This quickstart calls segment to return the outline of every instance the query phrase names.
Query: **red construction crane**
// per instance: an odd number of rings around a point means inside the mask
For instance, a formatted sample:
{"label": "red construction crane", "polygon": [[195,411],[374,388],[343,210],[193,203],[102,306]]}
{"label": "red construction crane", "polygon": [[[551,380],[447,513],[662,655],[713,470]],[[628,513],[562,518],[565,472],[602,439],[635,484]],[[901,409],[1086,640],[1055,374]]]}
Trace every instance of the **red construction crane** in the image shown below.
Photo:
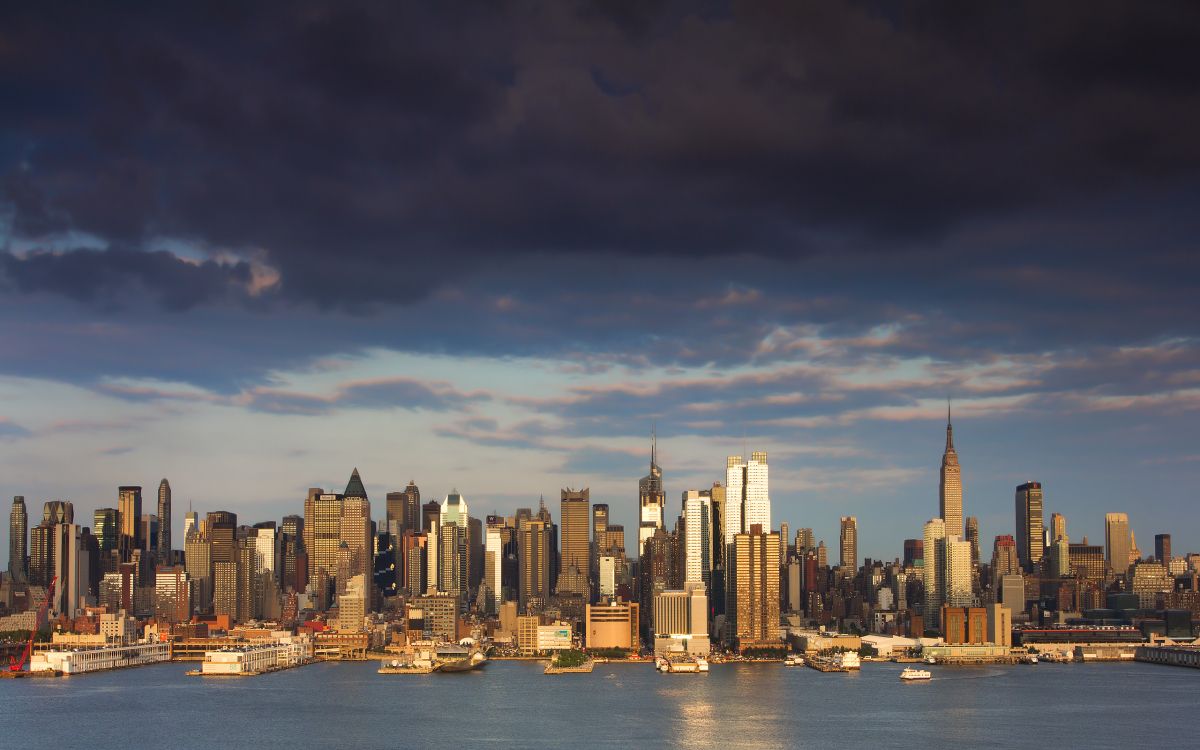
{"label": "red construction crane", "polygon": [[56,576],[50,581],[47,591],[45,600],[38,609],[37,617],[35,619],[35,627],[31,630],[29,640],[19,660],[15,657],[10,657],[9,671],[14,672],[19,672],[23,670],[26,664],[31,657],[33,645],[37,632],[37,623],[42,619],[42,615],[46,612],[53,597],[57,578]]}

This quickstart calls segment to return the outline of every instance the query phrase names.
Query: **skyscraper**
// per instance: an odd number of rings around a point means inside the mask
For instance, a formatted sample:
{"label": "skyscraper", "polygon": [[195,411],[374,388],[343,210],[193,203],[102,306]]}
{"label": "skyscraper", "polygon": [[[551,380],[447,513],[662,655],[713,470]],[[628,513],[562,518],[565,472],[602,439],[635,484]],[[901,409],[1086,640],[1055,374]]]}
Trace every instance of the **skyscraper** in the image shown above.
{"label": "skyscraper", "polygon": [[604,503],[594,503],[592,507],[591,523],[592,527],[592,537],[589,566],[589,582],[595,592],[599,571],[599,557],[606,554],[609,547],[607,536],[608,532],[609,506]]}
{"label": "skyscraper", "polygon": [[503,518],[496,516],[489,516],[485,533],[484,560],[484,573],[481,593],[484,603],[484,611],[489,614],[499,614],[503,594],[502,575],[505,552],[503,546],[503,535],[506,527]]}
{"label": "skyscraper", "polygon": [[561,562],[561,567],[558,582],[558,594],[573,593],[586,597],[589,593],[588,576],[590,568],[589,513],[591,509],[589,487],[578,491],[569,488],[560,490]]}
{"label": "skyscraper", "polygon": [[54,525],[44,520],[30,529],[28,573],[28,581],[31,585],[40,586],[47,586],[53,576],[54,562]]}
{"label": "skyscraper", "polygon": [[966,532],[965,539],[971,544],[971,560],[972,566],[977,566],[980,560],[979,523],[977,517],[973,516],[966,517]]}
{"label": "skyscraper", "polygon": [[923,561],[924,557],[924,545],[922,539],[905,539],[903,543],[903,564],[906,568],[916,566],[918,561]]}
{"label": "skyscraper", "polygon": [[853,515],[840,518],[840,564],[843,570],[853,572],[857,571],[857,519]]}
{"label": "skyscraper", "polygon": [[935,518],[927,522],[924,527],[923,553],[924,603],[924,624],[927,629],[937,629],[940,625],[941,610],[946,596],[945,566],[946,552],[946,525],[943,518]]}
{"label": "skyscraper", "polygon": [[121,486],[118,490],[118,521],[119,527],[118,546],[122,562],[127,562],[131,559],[133,550],[143,548],[146,541],[140,538],[140,522],[142,514],[141,486]]}
{"label": "skyscraper", "polygon": [[972,602],[972,574],[971,543],[956,536],[948,536],[945,540],[945,604],[954,607],[969,607]]}
{"label": "skyscraper", "polygon": [[425,532],[435,531],[440,526],[442,506],[435,500],[431,500],[421,506],[421,530]]}
{"label": "skyscraper", "polygon": [[23,496],[14,496],[10,513],[9,548],[9,560],[8,569],[10,577],[16,582],[24,582],[27,577],[26,563],[28,532],[28,516]]}
{"label": "skyscraper", "polygon": [[780,625],[780,568],[778,564],[780,539],[778,533],[765,532],[762,525],[756,523],[751,525],[749,533],[735,534],[731,551],[728,589],[731,602],[727,609],[727,617],[733,618],[728,628],[731,642],[739,651],[756,646],[778,646],[777,635]]}
{"label": "skyscraper", "polygon": [[725,495],[725,513],[723,526],[726,543],[732,543],[735,534],[744,532],[756,523],[769,532],[771,528],[771,510],[769,492],[768,456],[765,451],[752,452],[750,460],[746,462],[741,455],[727,457]]}
{"label": "skyscraper", "polygon": [[639,480],[639,530],[638,545],[639,553],[646,539],[652,536],[655,530],[664,527],[665,493],[663,483],[662,469],[656,464],[656,435],[652,435],[652,446],[649,473]]}
{"label": "skyscraper", "polygon": [[1171,534],[1157,534],[1154,539],[1155,549],[1155,560],[1165,566],[1170,564],[1172,558],[1171,547]]}
{"label": "skyscraper", "polygon": [[1021,571],[1016,542],[1012,535],[1000,535],[995,537],[991,567],[991,574],[993,582],[997,582],[1005,575],[1018,575]]}
{"label": "skyscraper", "polygon": [[1015,494],[1016,516],[1016,537],[1018,558],[1024,570],[1032,572],[1042,558],[1044,550],[1043,527],[1043,492],[1041,482],[1031,481],[1017,486]]}
{"label": "skyscraper", "polygon": [[160,483],[158,490],[158,504],[157,508],[158,526],[157,551],[159,560],[164,563],[170,560],[172,543],[171,526],[172,521],[171,496],[171,488],[167,479],[163,478]]}
{"label": "skyscraper", "polygon": [[389,525],[393,522],[399,523],[400,534],[407,530],[421,531],[420,512],[420,493],[415,481],[410,481],[404,490],[400,492],[389,492],[386,497],[386,519]]}
{"label": "skyscraper", "polygon": [[1051,541],[1053,542],[1062,539],[1069,541],[1067,533],[1067,518],[1062,514],[1054,512],[1051,516]]}
{"label": "skyscraper", "polygon": [[[350,556],[350,566],[348,578],[363,574],[365,580],[369,581],[372,572],[373,550],[373,540],[371,530],[371,512],[369,500],[356,467],[352,472],[342,499],[339,526],[339,543],[346,543]],[[348,580],[340,580],[338,589],[343,589]]]}
{"label": "skyscraper", "polygon": [[551,591],[551,565],[552,549],[549,530],[546,523],[539,519],[522,520],[518,533],[519,580],[518,599],[520,611],[527,612],[544,604]]}
{"label": "skyscraper", "polygon": [[337,569],[337,552],[340,541],[342,508],[342,495],[334,493],[326,493],[318,488],[310,489],[305,506],[304,536],[308,559],[308,576],[310,583],[317,579],[318,571],[324,571],[327,576],[335,576]]}
{"label": "skyscraper", "polygon": [[703,582],[707,588],[711,581],[712,559],[712,515],[710,490],[688,490],[683,493],[683,507],[684,529],[683,552],[684,584],[692,582]]}
{"label": "skyscraper", "polygon": [[114,508],[100,508],[93,511],[93,529],[102,555],[118,549],[119,535],[119,511]]}
{"label": "skyscraper", "polygon": [[953,442],[953,430],[950,418],[950,411],[948,405],[946,432],[946,442],[940,470],[939,497],[940,516],[946,523],[946,535],[962,537],[964,528],[963,521],[963,488],[959,461]]}
{"label": "skyscraper", "polygon": [[1115,575],[1123,575],[1127,573],[1130,563],[1131,538],[1128,517],[1126,513],[1105,513],[1105,542],[1107,563]]}

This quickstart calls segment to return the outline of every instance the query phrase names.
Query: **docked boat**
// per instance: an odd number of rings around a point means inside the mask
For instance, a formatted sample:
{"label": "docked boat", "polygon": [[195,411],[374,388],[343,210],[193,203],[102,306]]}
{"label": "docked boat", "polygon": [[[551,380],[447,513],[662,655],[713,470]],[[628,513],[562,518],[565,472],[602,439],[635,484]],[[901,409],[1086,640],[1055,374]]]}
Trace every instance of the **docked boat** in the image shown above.
{"label": "docked boat", "polygon": [[410,661],[392,660],[383,660],[377,672],[380,674],[428,674],[434,672],[434,665],[428,660],[415,659]]}
{"label": "docked boat", "polygon": [[803,658],[794,654],[789,654],[784,661],[784,666],[803,666],[804,664]]}
{"label": "docked boat", "polygon": [[474,670],[480,668],[487,662],[487,658],[482,652],[474,651],[464,658],[453,660],[442,661],[435,666],[436,671],[445,673],[462,672]]}
{"label": "docked boat", "polygon": [[661,672],[666,673],[707,673],[709,669],[708,661],[702,657],[683,654],[672,654],[665,657],[661,656],[656,658],[656,669]]}
{"label": "docked boat", "polygon": [[910,668],[904,668],[900,674],[900,679],[904,681],[930,680],[932,676],[931,672],[927,670]]}
{"label": "docked boat", "polygon": [[847,651],[841,653],[835,657],[841,667],[845,670],[858,670],[862,667],[858,653],[853,651]]}

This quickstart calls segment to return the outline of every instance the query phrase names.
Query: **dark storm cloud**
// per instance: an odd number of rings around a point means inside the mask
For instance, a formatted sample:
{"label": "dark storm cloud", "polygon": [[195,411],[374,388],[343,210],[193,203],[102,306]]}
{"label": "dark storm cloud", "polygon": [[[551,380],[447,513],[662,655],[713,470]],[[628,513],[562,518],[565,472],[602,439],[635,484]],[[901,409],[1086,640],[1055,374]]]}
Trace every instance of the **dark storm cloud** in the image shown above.
{"label": "dark storm cloud", "polygon": [[108,309],[127,308],[138,296],[148,294],[167,311],[183,311],[203,303],[219,300],[244,292],[251,279],[250,265],[245,262],[226,263],[210,260],[194,263],[183,260],[169,252],[109,248],[104,250],[80,249],[59,253],[35,252],[24,257],[0,253],[0,270],[19,291],[28,293],[51,292]]}
{"label": "dark storm cloud", "polygon": [[724,254],[744,250],[793,258],[822,251],[831,235],[899,249],[916,237],[937,237],[962,223],[1044,204],[1061,192],[1087,193],[1193,175],[1198,162],[1196,78],[1184,72],[1200,37],[1200,22],[1193,4],[1017,4],[994,9],[918,3],[889,14],[856,4],[750,3],[700,15],[666,3],[434,8],[366,3],[300,3],[248,8],[79,8],[56,15],[30,8],[8,9],[0,82],[10,94],[4,143],[5,194],[16,232],[33,239],[54,227],[93,233],[111,241],[135,242],[156,234],[196,237],[213,247],[264,248],[283,275],[283,294],[329,307],[409,301],[464,271],[445,264],[444,252],[477,262],[513,251]]}
{"label": "dark storm cloud", "polygon": [[[265,385],[272,371],[301,367],[320,355],[355,357],[367,347],[438,353],[556,357],[575,367],[772,364],[802,357],[825,365],[853,365],[892,355],[954,362],[1195,338],[1200,317],[1194,242],[1200,111],[1189,63],[1200,38],[1199,10],[1187,3],[983,6],[756,3],[694,7],[663,2],[439,7],[307,2],[273,6],[9,7],[0,26],[0,80],[6,111],[0,139],[0,283],[15,294],[0,303],[5,372],[89,383],[105,375],[187,382],[229,397]],[[304,412],[351,404],[297,393],[258,406]],[[155,249],[161,237],[183,240],[211,259],[193,263]],[[254,269],[240,255],[279,272],[268,294],[253,295]],[[93,237],[101,249],[63,249],[66,234]],[[880,325],[898,328],[884,343],[863,342]],[[188,311],[162,326],[154,307]],[[51,294],[82,303],[60,309]]]}

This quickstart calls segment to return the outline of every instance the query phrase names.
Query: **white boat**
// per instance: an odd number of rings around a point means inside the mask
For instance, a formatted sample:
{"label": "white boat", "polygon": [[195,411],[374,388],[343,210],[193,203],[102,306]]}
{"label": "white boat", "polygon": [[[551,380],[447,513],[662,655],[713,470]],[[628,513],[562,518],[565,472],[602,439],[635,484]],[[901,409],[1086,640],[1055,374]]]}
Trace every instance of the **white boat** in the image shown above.
{"label": "white boat", "polygon": [[840,667],[847,670],[859,670],[861,665],[858,653],[853,651],[845,651],[838,655],[836,659]]}
{"label": "white boat", "polygon": [[927,663],[931,665],[936,664],[936,660],[933,656],[929,656],[926,660],[926,664]]}
{"label": "white boat", "polygon": [[697,657],[697,668],[699,672],[705,672],[705,673],[709,671],[709,664],[707,660],[703,657]]}
{"label": "white boat", "polygon": [[666,659],[660,656],[655,659],[655,664],[657,671],[664,672],[668,671],[670,665]]}
{"label": "white boat", "polygon": [[804,664],[802,657],[795,655],[788,655],[784,661],[784,666],[803,666]]}
{"label": "white boat", "polygon": [[905,681],[916,680],[929,680],[932,676],[930,671],[911,668],[904,668],[900,674],[900,679]]}

